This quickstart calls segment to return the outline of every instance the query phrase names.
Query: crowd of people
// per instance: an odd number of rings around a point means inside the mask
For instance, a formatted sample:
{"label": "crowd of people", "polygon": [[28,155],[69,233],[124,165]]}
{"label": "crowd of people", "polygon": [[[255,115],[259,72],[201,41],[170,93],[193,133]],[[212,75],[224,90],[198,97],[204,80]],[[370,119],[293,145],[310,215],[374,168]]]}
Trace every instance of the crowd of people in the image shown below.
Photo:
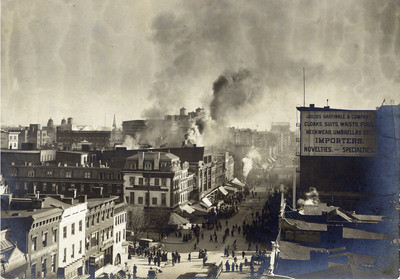
{"label": "crowd of people", "polygon": [[[259,266],[258,273],[263,274],[269,263],[269,256],[264,249],[258,249],[276,239],[276,233],[278,226],[278,218],[280,198],[279,192],[268,197],[262,209],[253,211],[250,219],[250,214],[243,221],[238,224],[228,224],[233,221],[223,220],[217,216],[212,220],[207,220],[198,225],[194,225],[187,233],[178,234],[177,236],[182,238],[183,242],[189,242],[194,240],[192,251],[198,251],[198,257],[205,264],[207,260],[207,249],[202,249],[203,245],[208,242],[217,243],[229,243],[224,249],[224,255],[227,259],[223,263],[225,271],[230,272],[241,272],[247,267],[254,276],[255,272],[255,267]],[[153,271],[157,271],[160,266],[160,262],[168,261],[168,252],[164,251],[160,248],[145,248],[139,247],[130,248],[130,253],[135,254],[141,257],[147,257],[149,265],[153,267]],[[173,266],[181,262],[181,257],[180,252],[176,251],[171,253],[171,262]],[[247,250],[243,249],[238,251],[237,242],[238,236],[242,236],[246,239]],[[187,260],[192,262],[192,255],[190,251],[187,255]],[[258,198],[256,191],[251,193],[255,200]]]}

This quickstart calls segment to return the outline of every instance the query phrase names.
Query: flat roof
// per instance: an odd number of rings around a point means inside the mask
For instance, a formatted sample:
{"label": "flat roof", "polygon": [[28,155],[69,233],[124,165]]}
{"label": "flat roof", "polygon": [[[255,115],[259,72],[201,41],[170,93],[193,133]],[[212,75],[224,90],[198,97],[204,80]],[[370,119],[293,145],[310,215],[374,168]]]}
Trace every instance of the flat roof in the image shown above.
{"label": "flat roof", "polygon": [[118,196],[111,196],[113,197],[105,198],[95,198],[87,199],[88,208],[94,207],[102,204],[107,202],[115,200],[119,198]]}
{"label": "flat roof", "polygon": [[302,111],[377,111],[375,110],[362,110],[344,109],[338,109],[327,107],[296,107],[297,110]]}

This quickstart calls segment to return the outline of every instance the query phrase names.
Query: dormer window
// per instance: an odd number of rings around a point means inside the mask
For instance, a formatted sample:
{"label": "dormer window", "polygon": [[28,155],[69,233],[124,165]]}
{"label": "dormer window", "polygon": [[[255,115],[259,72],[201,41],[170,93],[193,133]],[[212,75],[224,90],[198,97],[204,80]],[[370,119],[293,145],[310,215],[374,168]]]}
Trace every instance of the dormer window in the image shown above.
{"label": "dormer window", "polygon": [[152,170],[152,163],[150,162],[145,162],[144,166],[144,170]]}
{"label": "dormer window", "polygon": [[130,167],[130,169],[136,170],[137,168],[136,162],[131,162]]}

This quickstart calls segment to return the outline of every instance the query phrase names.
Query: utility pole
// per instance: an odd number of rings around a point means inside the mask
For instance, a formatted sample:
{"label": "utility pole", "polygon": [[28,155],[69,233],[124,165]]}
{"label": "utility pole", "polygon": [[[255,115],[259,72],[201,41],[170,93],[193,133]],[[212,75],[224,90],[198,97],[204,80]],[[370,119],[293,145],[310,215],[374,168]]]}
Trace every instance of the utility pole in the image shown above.
{"label": "utility pole", "polygon": [[305,69],[303,66],[303,107],[305,107]]}
{"label": "utility pole", "polygon": [[147,209],[148,225],[147,234],[147,238],[149,238],[149,234],[150,220],[150,208],[149,210],[150,206],[150,177],[148,176],[149,177],[145,177],[147,184]]}

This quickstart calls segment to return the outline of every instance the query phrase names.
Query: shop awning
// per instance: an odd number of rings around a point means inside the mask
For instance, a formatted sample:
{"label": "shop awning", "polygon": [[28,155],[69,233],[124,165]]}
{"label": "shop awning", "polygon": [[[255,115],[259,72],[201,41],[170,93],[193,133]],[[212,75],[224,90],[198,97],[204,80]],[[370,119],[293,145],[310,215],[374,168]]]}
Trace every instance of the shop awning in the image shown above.
{"label": "shop awning", "polygon": [[[198,216],[204,216],[208,215],[208,210],[204,209],[202,205],[198,204],[194,204],[193,203],[192,208],[196,210],[195,211],[193,214],[193,215]],[[205,205],[205,204],[201,202],[201,203]]]}
{"label": "shop awning", "polygon": [[202,202],[208,206],[206,207],[211,207],[212,205],[211,201],[206,197],[202,199]]}
{"label": "shop awning", "polygon": [[220,186],[218,189],[222,194],[226,196],[227,194],[228,196],[228,193],[223,186]]}
{"label": "shop awning", "polygon": [[236,188],[228,186],[224,186],[225,189],[229,191],[236,192],[238,191]]}
{"label": "shop awning", "polygon": [[189,220],[186,219],[176,213],[171,213],[170,218],[168,224],[171,225],[183,225],[189,223]]}
{"label": "shop awning", "polygon": [[246,187],[244,186],[246,185],[241,182],[236,178],[235,178],[231,181],[229,182],[232,184],[234,184],[241,187]]}
{"label": "shop awning", "polygon": [[182,211],[185,211],[190,214],[194,212],[195,210],[190,206],[186,204],[185,205],[181,205],[180,208]]}

